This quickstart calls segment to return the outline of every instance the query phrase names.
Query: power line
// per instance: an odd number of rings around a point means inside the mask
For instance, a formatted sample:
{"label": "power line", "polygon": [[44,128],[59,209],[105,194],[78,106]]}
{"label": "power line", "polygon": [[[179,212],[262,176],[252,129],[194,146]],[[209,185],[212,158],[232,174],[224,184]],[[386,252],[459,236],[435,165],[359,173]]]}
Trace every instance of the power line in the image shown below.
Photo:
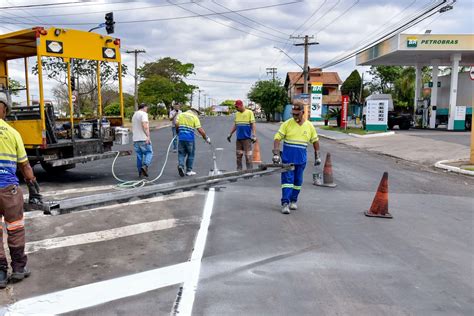
{"label": "power line", "polygon": [[[23,8],[27,8],[31,10],[38,9],[44,9],[44,7],[50,7],[47,9],[60,9],[72,7],[84,6],[101,5],[105,5],[125,3],[134,2],[133,0],[114,1],[103,3],[104,2],[98,3],[93,3],[97,1],[82,0],[80,1],[62,2],[28,5],[14,6],[0,7],[0,10],[19,10]],[[57,6],[57,8],[54,7]]]}
{"label": "power line", "polygon": [[[248,24],[241,22],[233,18],[225,16],[225,14],[222,15],[222,16],[230,20],[247,27],[258,32],[260,32],[279,39],[285,40],[285,38],[280,37],[265,31],[260,30],[253,27]],[[219,13],[218,12],[211,9],[198,3],[194,3],[200,7],[208,10],[215,13]]]}
{"label": "power line", "polygon": [[209,79],[191,78],[185,78],[185,80],[198,81],[209,82],[222,83],[239,84],[251,84],[253,83],[245,82],[233,81],[217,80]]}
{"label": "power line", "polygon": [[360,2],[360,0],[356,0],[352,5],[345,10],[339,15],[332,20],[332,21],[327,24],[322,28],[318,30],[319,31],[315,33],[315,36],[324,30],[329,26],[335,22],[337,20],[343,16],[351,9]]}
{"label": "power line", "polygon": [[[283,43],[284,42],[273,40],[275,39],[269,39],[269,38],[254,34],[240,29],[230,25],[227,25],[218,21],[214,20],[203,14],[199,14],[191,10],[185,8],[177,4],[176,5],[176,6],[186,11],[199,15],[199,16],[209,20],[226,27],[231,28],[240,32],[244,33],[257,37],[268,40],[270,41]],[[169,0],[167,1],[171,3],[173,3]],[[215,14],[217,13],[212,13]]]}
{"label": "power line", "polygon": [[[36,15],[35,17],[39,18],[48,17],[59,17],[68,16],[89,15],[100,14],[110,12],[110,8],[109,10],[94,11],[67,13],[56,14],[42,15]],[[141,10],[157,8],[169,6],[173,6],[174,5],[167,3],[169,4],[164,4],[149,6],[131,8],[117,9],[113,9],[114,12],[128,11],[135,10]],[[193,1],[186,1],[179,4],[188,4],[193,3]],[[24,16],[17,16],[20,18],[27,18]]]}
{"label": "power line", "polygon": [[[187,19],[199,17],[217,16],[228,13],[230,12],[225,12],[202,14],[197,14],[193,11],[194,15],[185,16],[177,17],[161,18],[153,19],[147,19],[123,21],[115,21],[116,25],[117,24],[142,23],[147,22],[166,21]],[[298,1],[292,1],[288,2],[270,5],[249,8],[243,9],[235,10],[235,12],[243,12],[269,8],[283,6],[292,4],[301,3]],[[55,25],[77,26],[82,25],[97,25],[97,22],[87,22],[65,23],[61,23],[59,22],[54,24]],[[5,21],[1,22],[5,24],[10,24],[14,25],[16,24],[37,25],[32,23],[16,23]],[[174,6],[180,6],[177,2]],[[184,10],[189,11],[188,9],[182,8]],[[47,25],[54,25],[52,24],[44,24]],[[224,24],[223,25],[230,27]]]}
{"label": "power line", "polygon": [[279,33],[286,36],[290,36],[289,35],[279,30],[266,25],[255,20],[247,17],[223,5],[218,3],[214,0],[212,0],[212,2],[221,7],[227,10],[252,22],[256,24],[271,30],[275,32]]}
{"label": "power line", "polygon": [[[360,48],[355,51],[349,53],[345,56],[335,61],[331,62],[327,62],[320,66],[320,68],[328,68],[340,63],[355,56],[360,52],[370,47],[379,43],[384,40],[413,26],[419,23],[435,14],[440,12],[440,7],[446,7],[448,0],[444,0],[441,2],[439,2],[435,5],[414,18],[386,34],[373,41],[366,45]],[[455,2],[452,2],[451,5],[455,4]],[[437,10],[433,12],[433,10]]]}

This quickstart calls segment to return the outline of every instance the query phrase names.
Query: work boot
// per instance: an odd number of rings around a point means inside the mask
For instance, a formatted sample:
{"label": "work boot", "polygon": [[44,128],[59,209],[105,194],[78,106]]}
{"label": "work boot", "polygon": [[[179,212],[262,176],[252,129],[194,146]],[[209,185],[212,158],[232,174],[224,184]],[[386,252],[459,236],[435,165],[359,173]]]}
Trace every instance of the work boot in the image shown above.
{"label": "work boot", "polygon": [[178,172],[181,177],[184,177],[185,175],[185,171],[183,167],[182,166],[178,166]]}
{"label": "work boot", "polygon": [[25,278],[29,277],[31,273],[31,271],[26,267],[25,267],[18,271],[13,271],[11,276],[10,279],[13,283],[22,281]]}
{"label": "work boot", "polygon": [[2,289],[6,287],[8,282],[7,271],[3,270],[0,270],[0,288]]}
{"label": "work boot", "polygon": [[282,205],[281,209],[281,213],[284,214],[290,214],[290,212],[289,205],[286,203]]}
{"label": "work boot", "polygon": [[295,202],[290,202],[289,207],[290,210],[297,210],[298,206],[297,208],[297,203]]}
{"label": "work boot", "polygon": [[145,165],[141,167],[141,171],[144,177],[148,178],[148,166]]}

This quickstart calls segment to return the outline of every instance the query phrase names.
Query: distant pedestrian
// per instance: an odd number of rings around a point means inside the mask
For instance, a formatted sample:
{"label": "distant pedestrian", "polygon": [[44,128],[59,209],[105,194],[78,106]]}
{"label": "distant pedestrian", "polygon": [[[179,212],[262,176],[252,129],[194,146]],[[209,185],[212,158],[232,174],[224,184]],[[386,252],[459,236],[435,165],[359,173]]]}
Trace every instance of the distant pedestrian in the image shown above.
{"label": "distant pedestrian", "polygon": [[132,118],[132,127],[134,147],[137,157],[137,166],[139,177],[148,177],[148,169],[152,161],[153,156],[153,152],[150,134],[149,121],[147,112],[149,107],[143,103],[138,106],[138,111],[135,112]]}
{"label": "distant pedestrian", "polygon": [[[300,101],[294,101],[292,109],[292,115],[294,116],[283,123],[274,137],[273,163],[290,163],[294,164],[294,170],[282,173],[281,178],[282,197],[281,200],[281,212],[284,214],[290,214],[290,210],[296,210],[298,197],[303,183],[303,175],[307,160],[307,147],[308,143],[313,145],[315,156],[314,166],[320,165],[321,161],[319,149],[319,138],[313,125],[304,119],[304,103]],[[280,158],[280,142],[283,141],[283,149]]]}
{"label": "distant pedestrian", "polygon": [[252,158],[252,144],[256,142],[256,125],[254,116],[253,111],[246,109],[242,101],[237,99],[235,102],[235,106],[237,110],[232,128],[227,138],[228,142],[231,142],[231,138],[234,132],[236,132],[236,156],[237,170],[242,170],[242,159],[245,154],[246,166],[247,169],[253,169]]}
{"label": "distant pedestrian", "polygon": [[178,172],[181,177],[188,176],[192,176],[197,173],[192,170],[193,166],[195,154],[195,139],[194,134],[196,129],[208,144],[211,144],[211,141],[202,127],[198,116],[201,112],[196,109],[191,109],[178,115],[176,123],[176,128],[178,132],[179,141],[178,144]]}
{"label": "distant pedestrian", "polygon": [[[29,193],[29,203],[42,204],[42,197],[40,194],[40,189],[28,160],[24,145],[20,134],[8,124],[4,120],[11,106],[4,92],[0,92],[0,201],[0,217],[4,222],[7,234],[7,242],[11,259],[12,273],[10,277],[10,281],[17,282],[22,280],[32,274],[27,267],[27,256],[25,252],[24,203],[22,191],[19,185],[19,180],[17,176],[17,167],[21,172],[27,185]],[[1,243],[0,252],[0,288],[6,288],[8,281],[7,271],[8,269],[8,263],[3,244],[3,227],[0,228],[0,239]]]}
{"label": "distant pedestrian", "polygon": [[[176,126],[176,122],[178,115],[182,113],[181,109],[180,111],[181,105],[178,103],[177,103],[173,105],[173,109],[170,111],[169,118],[171,122],[171,128],[173,137],[175,137],[177,134]],[[178,142],[178,138],[176,137],[173,142],[173,152],[176,153],[177,151]]]}

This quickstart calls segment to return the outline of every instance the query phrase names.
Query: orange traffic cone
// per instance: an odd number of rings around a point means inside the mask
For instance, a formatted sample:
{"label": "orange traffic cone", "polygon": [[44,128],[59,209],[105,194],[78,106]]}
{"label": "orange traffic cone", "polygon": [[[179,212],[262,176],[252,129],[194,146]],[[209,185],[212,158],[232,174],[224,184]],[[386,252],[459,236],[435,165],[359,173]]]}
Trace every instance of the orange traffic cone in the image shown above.
{"label": "orange traffic cone", "polygon": [[262,163],[261,158],[260,152],[260,148],[258,138],[253,146],[253,153],[252,162],[255,163],[260,164]]}
{"label": "orange traffic cone", "polygon": [[332,169],[331,154],[327,153],[323,171],[323,182],[318,181],[314,182],[315,185],[320,186],[329,187],[333,188],[337,186],[338,185],[334,183]]}
{"label": "orange traffic cone", "polygon": [[389,213],[388,208],[388,172],[384,172],[383,176],[379,185],[375,196],[371,206],[369,210],[365,212],[365,215],[370,217],[393,218],[391,214]]}

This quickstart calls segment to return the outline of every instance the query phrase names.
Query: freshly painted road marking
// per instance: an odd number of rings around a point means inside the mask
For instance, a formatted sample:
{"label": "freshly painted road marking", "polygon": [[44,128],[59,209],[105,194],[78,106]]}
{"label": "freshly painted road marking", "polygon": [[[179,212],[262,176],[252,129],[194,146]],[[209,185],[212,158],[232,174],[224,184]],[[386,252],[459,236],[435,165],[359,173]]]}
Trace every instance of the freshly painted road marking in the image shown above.
{"label": "freshly painted road marking", "polygon": [[[142,204],[159,202],[190,197],[199,194],[196,192],[189,191],[185,192],[176,193],[171,195],[161,196],[145,199],[138,200],[130,202],[120,204],[116,204],[93,208],[88,210],[80,211],[78,212],[87,212],[106,209],[116,209],[122,207],[133,205],[137,205]],[[24,217],[27,219],[31,219],[41,217],[46,217],[52,215],[44,215],[42,211],[31,211],[29,212],[25,212]]]}
{"label": "freshly painted road marking", "polygon": [[198,284],[200,272],[202,258],[204,251],[213,208],[215,193],[215,191],[212,187],[209,191],[205,204],[200,228],[196,240],[190,262],[191,266],[191,274],[189,279],[184,282],[182,290],[175,303],[174,310],[174,315],[187,316],[192,314],[193,305]]}
{"label": "freshly painted road marking", "polygon": [[65,313],[86,308],[105,303],[127,297],[144,293],[168,286],[185,282],[189,278],[191,265],[190,261],[182,263],[135,274],[105,281],[90,284],[22,300],[15,303],[4,309],[5,315],[53,315]]}
{"label": "freshly painted road marking", "polygon": [[[3,313],[10,316],[17,315],[49,315],[65,313],[86,308],[165,287],[171,285],[183,283],[182,295],[179,304],[175,304],[175,313],[182,315],[191,315],[200,272],[201,262],[204,250],[214,202],[215,190],[210,188],[205,204],[201,224],[190,261],[166,267],[109,280],[90,284],[22,300],[15,303],[3,309]],[[143,232],[147,229],[169,227],[177,224],[175,219],[160,221],[127,226],[106,231],[56,238],[27,244],[27,250],[36,251],[40,249],[49,249],[93,242],[103,241],[107,238],[117,238],[131,235],[130,228],[136,234],[137,226],[145,224],[152,224],[139,227]],[[100,241],[95,239],[99,233]]]}
{"label": "freshly painted road marking", "polygon": [[197,221],[195,216],[178,219],[168,219],[130,225],[111,229],[86,233],[75,235],[59,237],[31,242],[26,243],[25,252],[27,253],[31,253],[43,250],[53,249],[80,245],[101,242],[129,236],[173,228],[179,226],[186,225]]}

